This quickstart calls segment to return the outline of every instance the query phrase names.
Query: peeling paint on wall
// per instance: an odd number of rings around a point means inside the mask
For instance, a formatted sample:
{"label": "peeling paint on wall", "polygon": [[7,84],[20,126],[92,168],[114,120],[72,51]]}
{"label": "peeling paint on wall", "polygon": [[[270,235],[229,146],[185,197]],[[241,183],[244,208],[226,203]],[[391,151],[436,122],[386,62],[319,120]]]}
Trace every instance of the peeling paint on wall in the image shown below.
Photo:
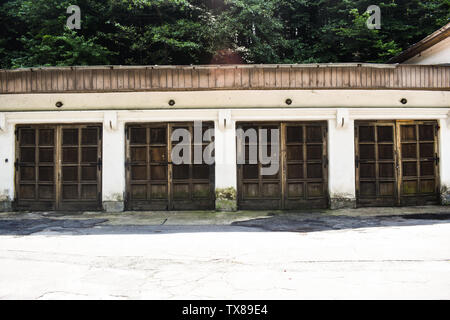
{"label": "peeling paint on wall", "polygon": [[9,197],[10,193],[10,190],[9,189],[5,189],[0,192],[0,201],[11,201],[10,196]]}

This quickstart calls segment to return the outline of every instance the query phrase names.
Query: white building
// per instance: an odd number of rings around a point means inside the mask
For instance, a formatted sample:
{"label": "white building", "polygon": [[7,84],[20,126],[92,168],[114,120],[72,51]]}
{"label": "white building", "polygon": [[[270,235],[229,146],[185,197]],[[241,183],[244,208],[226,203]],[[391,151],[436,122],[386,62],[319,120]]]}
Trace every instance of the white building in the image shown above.
{"label": "white building", "polygon": [[389,61],[391,63],[396,63],[428,65],[446,65],[450,64],[450,23],[443,27],[420,41]]}
{"label": "white building", "polygon": [[[0,198],[2,210],[102,210],[110,211],[135,210],[219,209],[271,209],[330,208],[380,205],[387,206],[450,203],[450,84],[448,25],[435,34],[440,40],[397,59],[417,63],[431,61],[435,65],[387,64],[240,65],[124,67],[120,66],[41,68],[0,71]],[[244,148],[236,138],[236,128],[280,129],[279,173],[269,176],[260,175],[263,164],[237,164],[237,154]],[[183,128],[193,132],[193,122],[198,120],[215,130],[215,165],[200,163],[175,165],[170,154],[174,144],[169,138],[174,129]]]}

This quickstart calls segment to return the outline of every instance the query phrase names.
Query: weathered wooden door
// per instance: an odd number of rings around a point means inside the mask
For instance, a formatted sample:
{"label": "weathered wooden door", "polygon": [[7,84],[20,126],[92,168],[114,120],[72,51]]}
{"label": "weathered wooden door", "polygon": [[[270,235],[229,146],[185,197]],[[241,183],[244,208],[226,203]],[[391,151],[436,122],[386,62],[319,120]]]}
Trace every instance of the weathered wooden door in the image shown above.
{"label": "weathered wooden door", "polygon": [[[262,175],[261,170],[264,165],[260,161],[259,157],[264,147],[269,155],[271,151],[270,142],[274,140],[271,134],[271,130],[276,130],[280,131],[281,123],[271,123],[251,124],[243,123],[238,125],[236,129],[241,129],[245,132],[253,131],[253,136],[257,139],[246,139],[240,140],[238,136],[237,147],[238,156],[244,152],[245,163],[238,163],[238,205],[240,209],[278,209],[282,208],[282,188],[281,169],[275,175]],[[261,142],[261,135],[263,130],[267,130],[268,138],[264,146]],[[256,158],[251,161],[250,154],[252,151]],[[278,146],[281,142],[281,136],[279,135]]]}
{"label": "weathered wooden door", "polygon": [[[328,204],[327,173],[327,149],[326,144],[327,126],[325,122],[285,122],[281,123],[260,123],[253,124],[239,123],[237,127],[245,132],[252,129],[258,132],[258,139],[255,143],[258,156],[264,144],[260,143],[263,130],[279,129],[279,170],[277,174],[269,175],[261,175],[261,169],[265,166],[258,160],[256,164],[251,164],[248,157],[252,143],[247,139],[237,141],[237,149],[238,155],[245,150],[245,163],[238,165],[238,206],[242,209],[291,209],[326,208]],[[266,151],[270,154],[271,147],[266,147]]]}
{"label": "weathered wooden door", "polygon": [[16,172],[16,198],[15,205],[18,210],[66,210],[70,211],[101,210],[101,199],[102,135],[102,125],[30,125],[16,127],[16,160],[15,164]]}
{"label": "weathered wooden door", "polygon": [[[215,166],[204,163],[195,164],[193,158],[194,140],[189,144],[191,161],[187,164],[173,164],[171,157],[172,148],[179,142],[171,142],[172,132],[177,129],[186,129],[193,138],[194,123],[146,123],[144,124],[131,124],[126,127],[127,146],[126,151],[126,171],[127,189],[126,206],[128,210],[184,210],[213,209],[215,204],[214,180],[215,172]],[[213,127],[213,123],[202,123],[204,131]],[[201,142],[202,151],[210,142]]]}
{"label": "weathered wooden door", "polygon": [[401,177],[399,184],[400,196],[399,205],[416,205],[435,204],[439,203],[439,164],[438,135],[438,125],[436,121],[397,121],[397,130],[398,134],[397,141],[400,152],[399,165],[399,173]]}
{"label": "weathered wooden door", "polygon": [[355,152],[357,201],[360,206],[384,206],[429,204],[438,202],[438,174],[437,125],[436,121],[356,121],[355,126]]}
{"label": "weathered wooden door", "polygon": [[394,122],[381,122],[373,121],[371,122],[355,122],[355,137],[357,142],[355,147],[356,157],[356,172],[357,186],[356,184],[357,196],[359,205],[390,206],[396,205],[398,197],[398,177],[396,139],[396,128]]}
{"label": "weathered wooden door", "polygon": [[287,123],[282,125],[285,144],[283,147],[283,160],[285,175],[284,209],[296,209],[304,207],[311,208],[326,208],[328,204],[328,187],[327,183],[328,173],[327,144],[327,126],[326,122],[304,122],[306,123],[292,124]]}

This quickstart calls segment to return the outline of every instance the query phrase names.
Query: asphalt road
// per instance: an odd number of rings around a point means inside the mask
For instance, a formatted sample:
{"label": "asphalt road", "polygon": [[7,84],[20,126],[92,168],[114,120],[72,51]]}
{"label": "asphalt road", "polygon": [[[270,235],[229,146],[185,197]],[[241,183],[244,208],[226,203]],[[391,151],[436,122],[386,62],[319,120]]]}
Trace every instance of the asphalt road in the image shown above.
{"label": "asphalt road", "polygon": [[450,299],[450,220],[443,216],[439,219],[422,216],[405,219],[394,217],[378,217],[373,219],[341,218],[293,220],[289,217],[272,217],[235,222],[227,225],[106,225],[102,219],[85,219],[81,220],[41,218],[28,221],[17,219],[0,219],[0,299]]}

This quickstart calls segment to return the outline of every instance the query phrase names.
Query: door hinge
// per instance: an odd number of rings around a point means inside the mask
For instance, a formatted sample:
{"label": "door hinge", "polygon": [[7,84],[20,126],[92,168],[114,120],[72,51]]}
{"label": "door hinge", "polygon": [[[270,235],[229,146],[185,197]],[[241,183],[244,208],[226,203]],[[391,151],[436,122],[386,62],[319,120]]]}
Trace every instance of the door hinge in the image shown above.
{"label": "door hinge", "polygon": [[325,156],[323,158],[324,163],[324,167],[327,168],[328,166],[328,158],[329,157]]}
{"label": "door hinge", "polygon": [[17,171],[19,167],[19,161],[17,158],[14,164],[15,170]]}
{"label": "door hinge", "polygon": [[14,132],[17,142],[19,139],[19,134],[18,129],[15,129]]}
{"label": "door hinge", "polygon": [[355,164],[356,168],[359,168],[359,157],[357,156],[355,156]]}
{"label": "door hinge", "polygon": [[102,166],[102,160],[103,159],[99,158],[97,164],[98,170],[101,170]]}
{"label": "door hinge", "polygon": [[435,127],[435,136],[437,136],[440,129],[440,127],[441,126],[437,125]]}

